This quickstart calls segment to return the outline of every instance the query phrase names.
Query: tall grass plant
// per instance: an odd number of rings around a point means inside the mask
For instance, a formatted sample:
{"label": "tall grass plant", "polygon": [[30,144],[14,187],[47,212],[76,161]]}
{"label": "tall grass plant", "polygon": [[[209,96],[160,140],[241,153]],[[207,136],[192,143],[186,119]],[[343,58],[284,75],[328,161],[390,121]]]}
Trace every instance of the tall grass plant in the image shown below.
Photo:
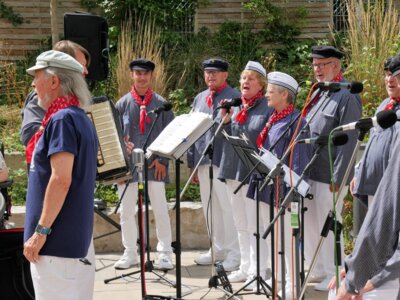
{"label": "tall grass plant", "polygon": [[156,25],[154,18],[143,16],[134,21],[131,16],[121,27],[121,33],[119,38],[116,68],[117,85],[118,95],[120,97],[129,91],[132,83],[129,73],[129,64],[133,59],[140,58],[145,58],[154,62],[156,66],[153,75],[152,88],[158,93],[165,97],[167,93],[167,89],[168,79],[164,59],[163,61],[162,54],[161,31]]}
{"label": "tall grass plant", "polygon": [[383,64],[385,59],[398,53],[400,49],[399,37],[400,31],[398,12],[392,0],[385,1],[359,0],[347,0],[348,16],[347,53],[351,53],[346,73],[347,77],[362,81],[364,85],[364,89],[361,95],[364,106],[364,114],[371,115],[382,100],[387,97],[383,76]]}

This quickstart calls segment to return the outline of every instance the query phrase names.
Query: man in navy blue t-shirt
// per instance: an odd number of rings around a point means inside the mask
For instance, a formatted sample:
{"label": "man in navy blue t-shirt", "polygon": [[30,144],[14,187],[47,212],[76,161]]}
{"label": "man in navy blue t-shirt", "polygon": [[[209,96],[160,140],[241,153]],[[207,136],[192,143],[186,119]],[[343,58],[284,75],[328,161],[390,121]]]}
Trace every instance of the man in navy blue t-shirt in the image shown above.
{"label": "man in navy blue t-shirt", "polygon": [[91,96],[83,76],[83,68],[72,56],[52,49],[37,56],[36,65],[26,71],[34,77],[32,85],[37,93],[39,104],[46,112],[41,128],[34,136],[36,143],[30,170],[27,196],[24,241],[24,255],[31,263],[31,270],[35,291],[36,299],[92,299],[94,281],[86,279],[94,277],[94,252],[91,246],[93,225],[93,204],[96,170],[97,146],[97,136],[93,125],[82,108],[90,102]]}

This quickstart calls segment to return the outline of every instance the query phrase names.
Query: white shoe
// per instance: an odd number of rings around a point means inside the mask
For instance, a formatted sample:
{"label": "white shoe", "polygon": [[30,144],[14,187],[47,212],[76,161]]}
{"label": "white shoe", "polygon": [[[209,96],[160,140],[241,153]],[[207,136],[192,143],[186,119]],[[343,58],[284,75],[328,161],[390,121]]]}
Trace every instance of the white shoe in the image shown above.
{"label": "white shoe", "polygon": [[[196,264],[201,265],[211,265],[213,262],[212,263],[211,251],[208,251],[208,252],[201,254],[194,260]],[[214,262],[220,261],[222,261],[221,257],[217,256],[214,256]]]}
{"label": "white shoe", "polygon": [[[257,288],[257,280],[254,280],[255,277],[252,275],[250,276],[248,276],[247,279],[244,284],[246,287],[243,289],[246,291],[252,291]],[[252,282],[249,284],[247,283]]]}
{"label": "white shoe", "polygon": [[160,254],[159,256],[158,263],[159,269],[164,270],[172,270],[174,267],[172,263],[172,261],[170,255],[166,254]]}
{"label": "white shoe", "polygon": [[326,276],[323,274],[315,274],[313,273],[309,276],[308,283],[319,283],[324,280]]}
{"label": "white shoe", "polygon": [[127,269],[133,266],[138,265],[138,258],[136,254],[128,252],[124,252],[124,253],[118,261],[114,264],[114,268],[117,269]]}
{"label": "white shoe", "polygon": [[245,282],[248,276],[240,270],[237,270],[228,275],[228,278],[229,282],[234,283],[241,282]]}
{"label": "white shoe", "polygon": [[222,263],[224,270],[230,272],[235,271],[239,269],[240,261],[227,257]]}
{"label": "white shoe", "polygon": [[327,292],[329,289],[328,290],[328,285],[330,282],[333,276],[330,276],[328,275],[319,283],[315,285],[314,290]]}

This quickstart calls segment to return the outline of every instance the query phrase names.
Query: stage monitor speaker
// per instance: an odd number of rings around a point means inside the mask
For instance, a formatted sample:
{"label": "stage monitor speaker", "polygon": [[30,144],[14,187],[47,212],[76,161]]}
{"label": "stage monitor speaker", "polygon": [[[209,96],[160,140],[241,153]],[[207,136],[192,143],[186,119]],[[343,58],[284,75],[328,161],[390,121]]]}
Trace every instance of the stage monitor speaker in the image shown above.
{"label": "stage monitor speaker", "polygon": [[105,19],[102,17],[87,13],[66,13],[64,16],[64,37],[66,40],[70,40],[77,43],[86,49],[90,53],[91,61],[88,71],[87,79],[95,81],[99,81],[107,79],[109,67],[108,64],[108,50],[108,25]]}

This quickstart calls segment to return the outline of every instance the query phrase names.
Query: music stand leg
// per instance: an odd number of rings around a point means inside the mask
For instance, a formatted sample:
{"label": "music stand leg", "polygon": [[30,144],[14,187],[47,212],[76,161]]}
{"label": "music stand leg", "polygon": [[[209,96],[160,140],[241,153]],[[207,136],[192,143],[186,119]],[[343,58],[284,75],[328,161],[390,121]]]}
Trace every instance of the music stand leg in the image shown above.
{"label": "music stand leg", "polygon": [[175,161],[176,176],[175,180],[176,188],[176,237],[175,246],[174,250],[176,258],[176,294],[178,299],[181,298],[182,291],[181,290],[181,250],[180,235],[181,237],[180,226],[180,166],[181,162],[178,158]]}

